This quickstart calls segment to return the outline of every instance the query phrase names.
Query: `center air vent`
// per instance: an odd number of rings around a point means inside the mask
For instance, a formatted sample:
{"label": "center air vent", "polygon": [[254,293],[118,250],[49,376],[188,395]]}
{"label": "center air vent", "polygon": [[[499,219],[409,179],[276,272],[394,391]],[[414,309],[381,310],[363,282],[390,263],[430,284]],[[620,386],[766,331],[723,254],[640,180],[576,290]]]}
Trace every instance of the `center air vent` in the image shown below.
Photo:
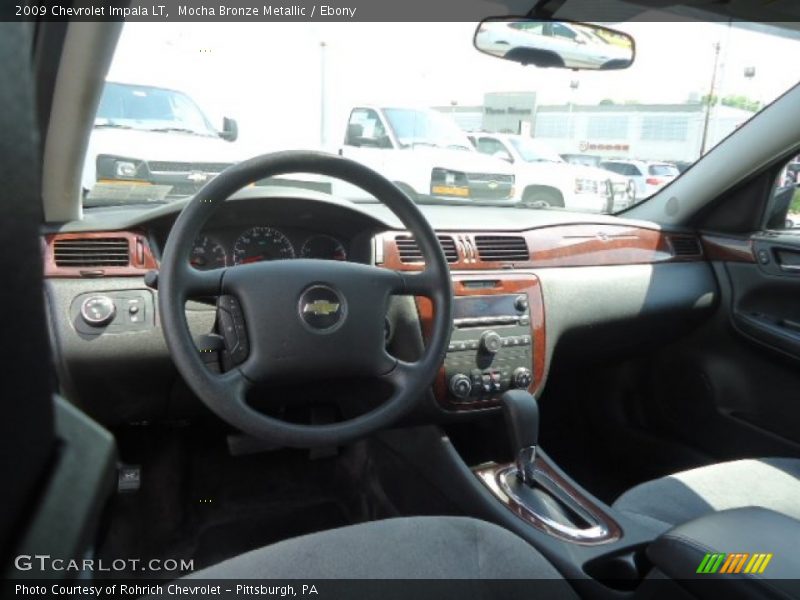
{"label": "center air vent", "polygon": [[129,243],[127,238],[109,237],[107,238],[77,238],[56,240],[53,247],[55,264],[60,267],[85,267],[89,268],[100,267],[126,267],[130,264]]}
{"label": "center air vent", "polygon": [[690,236],[672,236],[670,239],[675,256],[698,256],[702,254],[702,251],[698,239]]}
{"label": "center air vent", "polygon": [[476,236],[475,241],[477,248],[479,257],[482,261],[493,262],[524,262],[530,260],[529,252],[526,241],[523,237],[513,236]]}
{"label": "center air vent", "polygon": [[[424,262],[421,252],[414,238],[410,236],[400,236],[395,239],[401,262],[408,263]],[[453,238],[449,236],[438,236],[439,242],[449,263],[454,263],[458,262],[458,254],[455,243]]]}

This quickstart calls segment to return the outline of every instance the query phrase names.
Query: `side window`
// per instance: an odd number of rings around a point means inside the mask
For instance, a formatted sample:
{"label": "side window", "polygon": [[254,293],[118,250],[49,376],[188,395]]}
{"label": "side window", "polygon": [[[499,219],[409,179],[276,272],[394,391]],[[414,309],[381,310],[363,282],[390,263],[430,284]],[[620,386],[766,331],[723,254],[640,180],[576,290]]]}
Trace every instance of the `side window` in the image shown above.
{"label": "side window", "polygon": [[511,28],[518,30],[524,31],[527,33],[539,35],[544,35],[544,22],[515,22],[510,25]]}
{"label": "side window", "polygon": [[577,33],[573,30],[558,23],[553,24],[553,32],[555,36],[568,39],[573,41],[577,37]]}
{"label": "side window", "polygon": [[800,155],[791,159],[779,172],[775,181],[769,207],[766,225],[767,229],[775,230],[790,229],[800,229]]}
{"label": "side window", "polygon": [[606,170],[614,172],[620,174],[627,174],[626,171],[625,165],[621,165],[617,163],[605,162],[601,163],[601,167]]}
{"label": "side window", "polygon": [[477,150],[482,153],[506,160],[510,162],[514,162],[511,155],[502,143],[498,140],[493,138],[482,137],[478,139],[477,146]]}
{"label": "side window", "polygon": [[383,148],[392,148],[392,143],[378,114],[374,109],[360,108],[356,108],[351,113],[348,123],[345,141],[345,145],[362,147]]}

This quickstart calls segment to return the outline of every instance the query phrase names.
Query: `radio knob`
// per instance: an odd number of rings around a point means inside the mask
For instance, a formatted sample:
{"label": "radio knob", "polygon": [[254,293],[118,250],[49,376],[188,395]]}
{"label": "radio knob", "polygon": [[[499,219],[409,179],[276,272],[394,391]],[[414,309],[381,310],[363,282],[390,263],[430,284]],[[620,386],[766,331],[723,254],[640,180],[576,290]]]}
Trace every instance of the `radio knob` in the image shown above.
{"label": "radio knob", "polygon": [[459,399],[463,399],[468,398],[472,390],[472,383],[469,377],[463,374],[455,374],[450,380],[449,387],[452,394]]}
{"label": "radio knob", "polygon": [[515,388],[525,389],[529,388],[532,382],[532,374],[530,370],[521,366],[520,368],[515,369],[512,375],[512,383]]}
{"label": "radio knob", "polygon": [[502,348],[502,339],[500,335],[493,331],[485,331],[481,337],[481,347],[486,353],[495,354]]}
{"label": "radio knob", "polygon": [[88,298],[83,302],[80,308],[80,314],[84,321],[91,326],[96,327],[101,327],[109,323],[114,319],[116,312],[116,308],[113,301],[110,297],[103,295],[96,295]]}
{"label": "radio knob", "polygon": [[522,294],[516,297],[514,304],[516,309],[520,312],[526,312],[529,306],[527,295]]}

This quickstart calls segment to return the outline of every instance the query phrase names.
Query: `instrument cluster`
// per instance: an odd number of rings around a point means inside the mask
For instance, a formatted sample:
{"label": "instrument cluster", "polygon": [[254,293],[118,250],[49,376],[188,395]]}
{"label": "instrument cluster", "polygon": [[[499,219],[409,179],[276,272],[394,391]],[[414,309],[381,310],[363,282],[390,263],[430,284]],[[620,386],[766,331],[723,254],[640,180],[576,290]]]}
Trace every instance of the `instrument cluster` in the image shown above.
{"label": "instrument cluster", "polygon": [[348,260],[348,249],[346,243],[338,238],[328,234],[294,229],[280,229],[270,226],[253,226],[246,229],[233,231],[227,230],[204,232],[196,239],[191,252],[190,262],[196,269],[207,270],[256,262],[300,258],[344,261]]}

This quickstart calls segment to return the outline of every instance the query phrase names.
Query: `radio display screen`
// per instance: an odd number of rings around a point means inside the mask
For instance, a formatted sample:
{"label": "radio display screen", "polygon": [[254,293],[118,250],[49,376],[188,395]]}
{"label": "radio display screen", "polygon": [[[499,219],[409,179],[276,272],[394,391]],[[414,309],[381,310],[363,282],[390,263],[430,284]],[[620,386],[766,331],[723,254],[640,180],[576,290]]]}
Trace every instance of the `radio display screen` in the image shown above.
{"label": "radio display screen", "polygon": [[514,305],[516,296],[510,295],[484,295],[486,296],[463,297],[457,297],[454,301],[454,319],[485,317],[490,317],[511,316],[519,314]]}

